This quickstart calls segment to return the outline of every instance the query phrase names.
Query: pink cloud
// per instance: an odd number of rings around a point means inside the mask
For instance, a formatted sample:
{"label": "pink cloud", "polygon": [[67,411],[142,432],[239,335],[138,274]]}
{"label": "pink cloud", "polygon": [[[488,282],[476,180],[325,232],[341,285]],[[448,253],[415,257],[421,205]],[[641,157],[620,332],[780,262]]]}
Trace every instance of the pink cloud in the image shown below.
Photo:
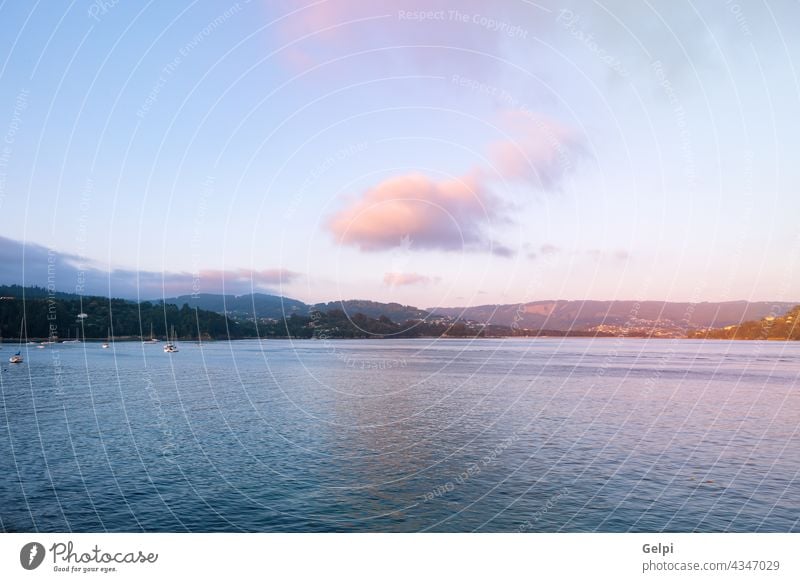
{"label": "pink cloud", "polygon": [[153,288],[166,294],[207,293],[231,293],[236,294],[275,289],[281,285],[288,285],[299,277],[299,273],[280,268],[259,270],[239,268],[227,270],[211,269],[202,269],[195,273],[166,271],[162,272],[143,271],[133,272],[116,270],[112,272],[111,277],[116,280],[121,280],[127,276],[134,279],[141,293],[152,293]]}
{"label": "pink cloud", "polygon": [[489,248],[490,252],[496,256],[505,258],[509,258],[513,257],[516,253],[514,250],[500,243],[493,242]]}
{"label": "pink cloud", "polygon": [[525,180],[545,189],[553,189],[572,167],[573,160],[583,152],[582,142],[573,131],[558,123],[527,111],[513,110],[501,113],[500,121],[514,137],[510,140],[495,142],[488,147],[493,168],[477,167],[464,177],[438,181],[421,174],[410,174],[385,180],[333,215],[326,224],[339,244],[355,246],[364,251],[380,251],[399,247],[409,240],[416,249],[488,251],[500,257],[513,257],[516,251],[498,242],[493,242],[487,235],[487,228],[494,222],[506,221],[506,205],[490,192],[489,181],[498,176],[510,180]]}
{"label": "pink cloud", "polygon": [[625,250],[618,250],[614,253],[614,257],[619,260],[624,261],[625,261],[631,258],[631,256],[629,252]]}
{"label": "pink cloud", "polygon": [[391,272],[385,274],[383,280],[384,284],[390,287],[416,285],[424,285],[429,284],[438,280],[437,278],[433,278],[416,273],[407,273]]}
{"label": "pink cloud", "polygon": [[582,140],[574,131],[559,123],[528,111],[512,110],[504,112],[501,116],[501,124],[507,127],[512,139],[497,141],[489,145],[489,154],[497,172],[507,179],[529,181],[544,189],[552,189],[571,170],[584,151]]}
{"label": "pink cloud", "polygon": [[208,269],[199,271],[197,278],[201,280],[205,279],[219,284],[236,285],[243,283],[251,283],[255,286],[269,286],[288,283],[295,279],[299,274],[284,268],[256,270],[242,268],[231,270],[218,270]]}
{"label": "pink cloud", "polygon": [[499,215],[498,201],[487,192],[476,173],[465,177],[437,181],[421,174],[411,174],[386,180],[364,193],[361,198],[332,216],[327,225],[340,244],[357,246],[363,251],[379,251],[397,247],[409,240],[418,249],[464,250],[489,247],[483,231],[485,224]]}
{"label": "pink cloud", "polygon": [[0,283],[20,283],[45,286],[54,282],[59,291],[118,297],[154,298],[198,292],[207,293],[249,293],[253,291],[269,291],[294,282],[301,274],[283,268],[261,269],[203,269],[196,273],[181,271],[154,271],[112,268],[73,254],[57,252],[39,244],[13,240],[0,236]]}
{"label": "pink cloud", "polygon": [[203,269],[195,273],[183,272],[124,271],[116,270],[111,272],[111,277],[117,284],[126,278],[131,280],[130,284],[136,286],[141,294],[152,294],[155,289],[161,294],[214,293],[229,293],[238,294],[256,291],[273,290],[281,285],[288,285],[299,277],[299,273],[280,268],[258,270],[241,268],[227,270]]}
{"label": "pink cloud", "polygon": [[[379,49],[376,53],[360,55],[361,63],[383,66],[409,65],[418,70],[434,70],[445,66],[450,73],[455,68],[464,72],[482,70],[491,71],[497,62],[491,57],[502,51],[504,41],[518,28],[516,35],[525,35],[547,13],[532,11],[529,6],[498,3],[491,7],[481,0],[460,0],[457,4],[450,0],[385,0],[381,2],[367,2],[363,0],[330,0],[312,3],[292,11],[280,22],[278,29],[281,42],[290,45],[282,55],[288,65],[299,72],[307,68],[310,63],[320,63],[336,57],[371,49]],[[379,50],[392,46],[401,48],[390,51]]]}

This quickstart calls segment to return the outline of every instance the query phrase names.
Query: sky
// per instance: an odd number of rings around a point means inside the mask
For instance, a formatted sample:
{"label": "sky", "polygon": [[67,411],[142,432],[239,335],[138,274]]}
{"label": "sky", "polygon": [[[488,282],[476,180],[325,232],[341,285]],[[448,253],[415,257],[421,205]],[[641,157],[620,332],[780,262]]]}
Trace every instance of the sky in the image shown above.
{"label": "sky", "polygon": [[800,195],[800,79],[799,3],[795,2],[613,2],[357,0],[144,3],[76,0],[70,3],[2,2],[0,17],[0,283],[51,284],[59,290],[148,299],[192,293],[276,293],[310,302],[357,298],[429,307],[513,303],[551,299],[715,301],[737,300],[800,301]]}

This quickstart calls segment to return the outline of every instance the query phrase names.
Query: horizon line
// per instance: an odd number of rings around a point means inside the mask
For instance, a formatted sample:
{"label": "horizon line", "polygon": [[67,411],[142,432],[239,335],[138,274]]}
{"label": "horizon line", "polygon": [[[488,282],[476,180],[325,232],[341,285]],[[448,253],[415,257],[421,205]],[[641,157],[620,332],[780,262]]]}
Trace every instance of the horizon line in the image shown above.
{"label": "horizon line", "polygon": [[311,302],[275,293],[264,291],[252,291],[248,293],[239,293],[199,292],[145,299],[131,297],[104,295],[93,293],[82,293],[76,290],[66,291],[55,289],[51,291],[48,286],[42,286],[37,284],[25,285],[18,283],[0,283],[0,286],[17,286],[23,289],[41,289],[54,294],[76,295],[82,298],[87,297],[98,297],[110,300],[116,300],[134,301],[138,303],[151,302],[167,302],[171,299],[196,298],[203,296],[230,297],[238,298],[257,295],[263,295],[290,301],[298,302],[310,307],[327,304],[363,301],[386,305],[393,304],[418,309],[429,312],[438,309],[471,309],[483,307],[498,307],[539,303],[646,303],[685,304],[691,305],[745,303],[751,304],[758,303],[787,304],[800,305],[800,300],[729,299],[719,300],[705,299],[701,301],[656,299],[536,299],[524,301],[512,301],[505,303],[483,303],[471,305],[464,305],[421,307],[408,303],[402,303],[395,301],[378,301],[374,299],[356,298]]}

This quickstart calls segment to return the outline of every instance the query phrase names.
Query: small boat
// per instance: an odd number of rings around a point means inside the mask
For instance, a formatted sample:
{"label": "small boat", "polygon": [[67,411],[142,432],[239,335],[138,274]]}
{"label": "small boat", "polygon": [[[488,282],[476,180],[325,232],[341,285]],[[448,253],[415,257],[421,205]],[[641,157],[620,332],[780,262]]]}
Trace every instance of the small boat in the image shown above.
{"label": "small boat", "polygon": [[110,331],[109,329],[106,342],[104,342],[101,346],[102,349],[108,349],[110,346]]}
{"label": "small boat", "polygon": [[23,344],[23,336],[25,333],[25,318],[23,317],[20,327],[20,335],[19,344],[20,348],[17,353],[9,358],[9,362],[13,364],[18,364],[23,363],[23,357],[21,354],[21,347]]}
{"label": "small boat", "polygon": [[151,321],[150,332],[150,337],[148,340],[144,340],[143,343],[159,343],[159,340],[154,336],[153,329],[153,325]]}
{"label": "small boat", "polygon": [[62,343],[67,344],[67,343],[71,344],[76,343],[81,343],[80,341],[78,332],[76,327],[76,339],[71,339],[71,330],[68,331],[68,339],[62,341]]}
{"label": "small boat", "polygon": [[39,349],[44,349],[46,345],[45,342],[42,342],[36,346],[38,350]]}
{"label": "small boat", "polygon": [[177,346],[175,332],[173,325],[171,332],[171,337],[174,339],[168,339],[168,342],[164,345],[163,349],[165,353],[175,353],[179,351]]}

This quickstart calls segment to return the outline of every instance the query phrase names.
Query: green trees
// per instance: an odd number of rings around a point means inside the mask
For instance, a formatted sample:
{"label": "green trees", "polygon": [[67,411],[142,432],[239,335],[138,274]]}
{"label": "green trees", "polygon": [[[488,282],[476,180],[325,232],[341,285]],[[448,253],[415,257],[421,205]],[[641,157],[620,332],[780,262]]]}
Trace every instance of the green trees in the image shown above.
{"label": "green trees", "polygon": [[156,337],[165,338],[173,325],[178,339],[215,339],[236,338],[255,335],[255,326],[247,322],[236,322],[213,312],[192,309],[187,304],[180,307],[170,304],[145,302],[139,303],[123,300],[89,296],[80,298],[60,294],[50,297],[35,293],[26,294],[26,298],[7,296],[0,300],[0,332],[6,340],[17,338],[24,317],[26,338],[46,338],[54,336],[61,339],[81,337],[99,339],[106,338],[109,328],[115,337],[149,337],[151,329]]}
{"label": "green trees", "polygon": [[767,317],[757,321],[747,321],[735,326],[728,326],[724,328],[693,332],[688,335],[692,338],[727,339],[756,340],[800,340],[800,306],[796,306],[780,317]]}
{"label": "green trees", "polygon": [[483,337],[483,331],[469,326],[462,322],[452,323],[439,323],[435,324],[412,320],[402,323],[395,323],[387,316],[381,316],[376,319],[362,313],[348,314],[339,308],[327,311],[312,309],[308,315],[295,314],[277,321],[270,321],[257,324],[260,337],[289,337],[301,339],[315,338],[322,339],[408,338],[423,337]]}

